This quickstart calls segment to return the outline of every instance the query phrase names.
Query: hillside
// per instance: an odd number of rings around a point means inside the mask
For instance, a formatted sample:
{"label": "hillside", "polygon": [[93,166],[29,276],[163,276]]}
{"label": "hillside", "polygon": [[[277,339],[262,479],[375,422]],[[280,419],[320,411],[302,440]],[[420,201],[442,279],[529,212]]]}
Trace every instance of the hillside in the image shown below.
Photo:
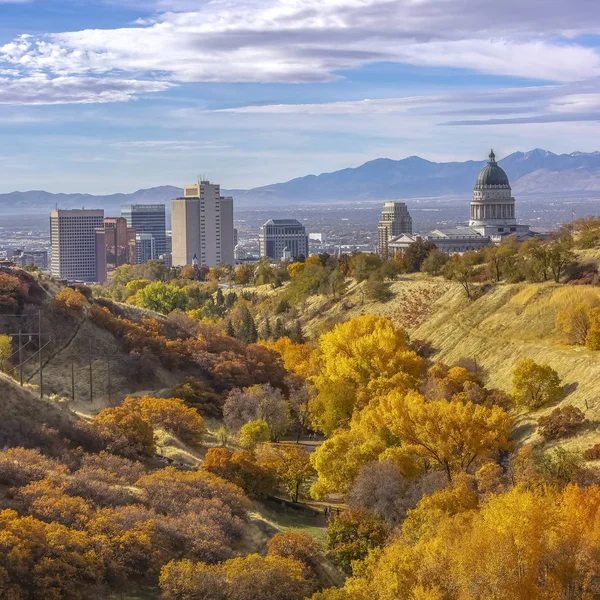
{"label": "hillside", "polygon": [[[342,303],[334,303],[313,298],[307,312],[307,330],[317,332],[327,323],[332,324],[364,314],[374,314],[387,317],[410,333],[411,339],[427,341],[433,349],[432,359],[454,364],[465,360],[483,370],[487,386],[511,392],[512,370],[520,359],[529,358],[548,364],[558,372],[567,391],[559,404],[572,404],[582,409],[590,420],[600,420],[600,363],[597,352],[588,351],[583,347],[569,346],[555,326],[556,316],[560,310],[589,298],[600,299],[600,289],[551,283],[501,284],[493,287],[475,301],[468,301],[460,284],[415,273],[391,284],[393,298],[386,302],[365,302],[362,286],[352,285]],[[520,417],[518,435],[527,439],[534,431],[532,422],[555,407],[549,407],[532,415]],[[584,449],[600,437],[595,431],[586,430],[575,439],[568,440],[568,445]]]}

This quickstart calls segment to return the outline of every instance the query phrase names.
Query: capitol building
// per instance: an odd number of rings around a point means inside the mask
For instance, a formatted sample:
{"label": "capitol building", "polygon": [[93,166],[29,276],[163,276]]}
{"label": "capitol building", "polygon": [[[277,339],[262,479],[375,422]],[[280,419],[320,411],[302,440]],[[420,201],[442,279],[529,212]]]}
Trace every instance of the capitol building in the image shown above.
{"label": "capitol building", "polygon": [[507,236],[514,236],[520,241],[539,236],[541,232],[533,231],[530,226],[517,223],[515,212],[515,202],[507,174],[497,163],[493,149],[486,165],[480,172],[476,180],[470,207],[469,225],[434,230],[425,234],[404,233],[388,240],[389,251],[403,250],[419,238],[432,242],[442,251],[448,253],[459,253],[499,243]]}

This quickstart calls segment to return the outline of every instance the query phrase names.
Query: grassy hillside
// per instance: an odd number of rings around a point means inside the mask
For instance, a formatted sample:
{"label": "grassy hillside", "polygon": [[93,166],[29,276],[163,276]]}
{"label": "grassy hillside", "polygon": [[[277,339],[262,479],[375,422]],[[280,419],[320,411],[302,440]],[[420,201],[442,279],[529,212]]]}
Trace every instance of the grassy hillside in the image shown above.
{"label": "grassy hillside", "polygon": [[[469,301],[459,284],[418,274],[404,277],[390,285],[394,297],[386,302],[365,302],[362,286],[353,285],[342,302],[334,303],[315,296],[308,305],[306,330],[316,333],[325,326],[363,314],[375,314],[388,317],[395,323],[406,328],[412,338],[429,342],[434,352],[431,358],[453,364],[465,358],[474,363],[485,373],[486,385],[510,392],[512,384],[512,370],[520,359],[527,358],[552,366],[559,374],[565,386],[565,393],[560,404],[572,404],[583,410],[590,421],[600,420],[600,354],[581,347],[568,345],[563,335],[555,326],[557,312],[569,306],[584,301],[586,297],[600,299],[600,289],[587,286],[570,286],[551,282],[541,283],[500,284],[491,287],[477,300]],[[526,439],[534,432],[533,422],[554,407],[548,407],[531,415],[522,415],[519,421],[519,433]],[[576,438],[569,440],[568,445],[587,447],[598,435],[593,426]]]}

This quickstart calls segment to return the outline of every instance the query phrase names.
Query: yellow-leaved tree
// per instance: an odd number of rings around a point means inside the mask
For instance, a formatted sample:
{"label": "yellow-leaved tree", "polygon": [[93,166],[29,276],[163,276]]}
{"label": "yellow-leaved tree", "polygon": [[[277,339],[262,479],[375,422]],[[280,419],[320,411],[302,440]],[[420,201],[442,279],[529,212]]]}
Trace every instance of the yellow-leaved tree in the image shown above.
{"label": "yellow-leaved tree", "polygon": [[371,398],[394,389],[415,389],[425,369],[425,361],[409,348],[407,336],[404,330],[395,327],[389,319],[372,315],[366,315],[338,325],[330,332],[322,336],[319,343],[321,362],[319,371],[311,380],[318,393],[310,401],[309,405],[313,427],[327,434],[348,425],[355,410],[364,408]]}
{"label": "yellow-leaved tree", "polygon": [[405,446],[426,457],[443,469],[450,482],[454,472],[467,472],[476,462],[502,450],[511,449],[510,434],[513,422],[512,417],[501,408],[496,406],[489,407],[475,404],[443,400],[426,401],[420,394],[414,392],[402,393],[395,391],[380,400],[379,412],[392,433],[398,437]]}

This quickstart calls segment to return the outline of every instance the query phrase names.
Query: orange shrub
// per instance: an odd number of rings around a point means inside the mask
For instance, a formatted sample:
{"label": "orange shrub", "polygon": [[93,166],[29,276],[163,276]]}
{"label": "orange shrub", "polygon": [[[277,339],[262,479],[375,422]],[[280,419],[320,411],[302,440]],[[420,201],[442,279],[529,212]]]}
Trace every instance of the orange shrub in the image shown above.
{"label": "orange shrub", "polygon": [[55,297],[56,302],[62,307],[71,310],[78,312],[81,312],[87,304],[87,301],[84,295],[80,292],[71,288],[65,287]]}

